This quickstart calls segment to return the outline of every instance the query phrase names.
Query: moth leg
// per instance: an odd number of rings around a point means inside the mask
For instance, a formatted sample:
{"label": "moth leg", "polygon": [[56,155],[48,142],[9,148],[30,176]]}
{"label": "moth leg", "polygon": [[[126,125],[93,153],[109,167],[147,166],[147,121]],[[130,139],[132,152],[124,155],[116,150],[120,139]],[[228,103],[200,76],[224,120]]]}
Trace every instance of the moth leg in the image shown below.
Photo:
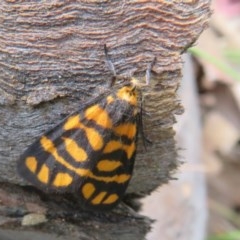
{"label": "moth leg", "polygon": [[147,143],[150,144],[152,144],[152,141],[145,136],[144,131],[143,122],[143,118],[144,110],[142,104],[143,103],[141,91],[140,94],[140,103],[141,103],[140,107],[140,111],[137,117],[137,118],[139,129],[140,134],[142,139],[143,145],[145,149],[146,151],[147,149]]}

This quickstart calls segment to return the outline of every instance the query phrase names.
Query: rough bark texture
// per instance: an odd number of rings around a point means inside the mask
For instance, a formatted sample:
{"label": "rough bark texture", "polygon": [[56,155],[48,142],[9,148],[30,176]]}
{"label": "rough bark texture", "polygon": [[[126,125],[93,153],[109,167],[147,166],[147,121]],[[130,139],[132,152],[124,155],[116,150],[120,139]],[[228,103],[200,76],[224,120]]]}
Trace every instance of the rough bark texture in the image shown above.
{"label": "rough bark texture", "polygon": [[[175,121],[174,115],[183,112],[176,94],[181,77],[181,53],[193,42],[205,28],[209,14],[209,0],[181,1],[131,0],[121,1],[108,0],[93,1],[31,1],[27,3],[23,1],[6,0],[0,2],[0,122],[1,126],[0,135],[0,182],[14,184],[25,184],[16,173],[16,162],[20,155],[31,142],[49,128],[60,121],[63,116],[75,110],[85,101],[98,94],[107,84],[112,75],[107,66],[102,45],[107,44],[111,58],[118,74],[144,78],[147,66],[155,56],[157,60],[153,68],[151,84],[148,90],[144,92],[144,110],[148,112],[150,116],[144,118],[145,135],[154,142],[145,152],[140,140],[133,178],[128,189],[129,193],[147,194],[161,184],[169,180],[172,172],[178,166],[177,155],[175,149],[173,125]],[[142,239],[149,228],[149,222],[137,218],[130,224],[126,221],[105,225],[100,220],[89,237],[89,229],[97,224],[89,218],[89,227],[81,227],[81,222],[75,227],[87,236],[81,239],[112,239],[113,233],[115,239]],[[61,228],[62,234],[70,234],[67,223]],[[103,231],[106,227],[111,230],[107,232]],[[50,226],[45,231],[52,232]],[[132,233],[131,238],[125,237]],[[10,188],[5,188],[6,193]]]}

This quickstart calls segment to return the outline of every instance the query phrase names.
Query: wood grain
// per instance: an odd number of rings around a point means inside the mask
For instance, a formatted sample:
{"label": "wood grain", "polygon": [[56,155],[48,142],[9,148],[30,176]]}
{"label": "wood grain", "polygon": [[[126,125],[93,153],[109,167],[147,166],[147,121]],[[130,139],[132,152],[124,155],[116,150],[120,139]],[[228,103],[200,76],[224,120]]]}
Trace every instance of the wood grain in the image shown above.
{"label": "wood grain", "polygon": [[112,76],[107,66],[103,48],[104,44],[107,44],[111,58],[119,75],[131,75],[140,79],[144,79],[147,66],[155,56],[157,60],[152,72],[151,86],[144,93],[144,109],[150,116],[144,116],[144,133],[154,143],[147,147],[147,152],[143,147],[140,139],[134,175],[128,190],[128,193],[147,194],[157,187],[171,178],[171,172],[177,169],[178,163],[172,126],[175,122],[175,114],[181,114],[183,110],[176,93],[181,79],[181,70],[182,66],[181,53],[194,42],[207,25],[207,20],[210,14],[209,5],[210,0],[166,1],[147,0],[125,1],[108,0],[90,1],[62,1],[58,0],[44,1],[25,1],[6,0],[0,2],[0,116],[0,165],[0,182],[7,182],[13,184],[25,184],[16,173],[16,162],[20,155],[31,142],[50,127],[57,123],[67,114],[77,109],[85,101],[99,94],[107,85]]}

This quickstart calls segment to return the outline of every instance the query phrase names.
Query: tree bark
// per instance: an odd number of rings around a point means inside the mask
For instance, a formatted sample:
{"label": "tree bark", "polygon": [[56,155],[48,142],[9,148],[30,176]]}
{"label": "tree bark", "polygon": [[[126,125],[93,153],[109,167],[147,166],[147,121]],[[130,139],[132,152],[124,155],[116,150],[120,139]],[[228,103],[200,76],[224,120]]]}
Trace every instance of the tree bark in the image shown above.
{"label": "tree bark", "polygon": [[[171,174],[179,164],[175,148],[174,133],[172,126],[175,122],[175,114],[181,114],[183,110],[176,94],[181,78],[181,70],[182,66],[181,53],[194,42],[207,25],[207,20],[210,13],[209,0],[181,1],[158,1],[154,0],[118,1],[97,0],[87,1],[62,1],[58,0],[29,2],[10,0],[0,2],[0,112],[1,116],[0,121],[1,126],[0,135],[0,179],[2,190],[2,199],[7,194],[11,194],[13,184],[21,196],[21,189],[17,185],[27,185],[16,173],[16,163],[23,150],[49,128],[59,122],[66,115],[77,109],[86,101],[99,94],[107,85],[112,76],[107,66],[103,49],[104,43],[108,47],[111,58],[118,74],[127,76],[131,75],[140,79],[144,78],[148,64],[156,57],[156,62],[153,67],[150,87],[144,93],[144,103],[143,107],[150,117],[144,117],[144,135],[153,142],[145,151],[141,139],[139,141],[134,174],[127,192],[145,195],[149,193],[157,187],[171,179]],[[114,239],[143,239],[150,226],[150,222],[143,218],[123,221],[118,219],[117,224],[110,221],[106,223],[93,220],[90,215],[87,220],[74,225],[73,232],[69,231],[70,223],[60,224],[54,220],[48,222],[42,229],[50,234],[51,238],[52,229],[58,228],[62,234],[78,238],[75,234],[79,231],[83,234],[81,239]],[[16,196],[17,204],[21,202]],[[12,227],[5,222],[5,226]]]}

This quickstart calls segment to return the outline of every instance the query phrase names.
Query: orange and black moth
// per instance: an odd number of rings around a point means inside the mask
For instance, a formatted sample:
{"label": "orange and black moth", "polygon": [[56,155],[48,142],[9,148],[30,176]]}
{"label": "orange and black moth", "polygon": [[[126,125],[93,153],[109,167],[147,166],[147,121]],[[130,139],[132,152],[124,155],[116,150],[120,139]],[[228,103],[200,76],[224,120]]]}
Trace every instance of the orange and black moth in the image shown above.
{"label": "orange and black moth", "polygon": [[21,156],[17,166],[19,174],[25,179],[38,188],[48,193],[71,193],[78,196],[81,203],[86,209],[95,210],[109,210],[116,206],[123,197],[132,175],[136,151],[140,109],[139,102],[139,90],[136,84],[136,80],[132,78],[114,84],[106,92],[87,102],[83,103],[81,107],[77,111],[70,115],[57,125],[38,138]]}

